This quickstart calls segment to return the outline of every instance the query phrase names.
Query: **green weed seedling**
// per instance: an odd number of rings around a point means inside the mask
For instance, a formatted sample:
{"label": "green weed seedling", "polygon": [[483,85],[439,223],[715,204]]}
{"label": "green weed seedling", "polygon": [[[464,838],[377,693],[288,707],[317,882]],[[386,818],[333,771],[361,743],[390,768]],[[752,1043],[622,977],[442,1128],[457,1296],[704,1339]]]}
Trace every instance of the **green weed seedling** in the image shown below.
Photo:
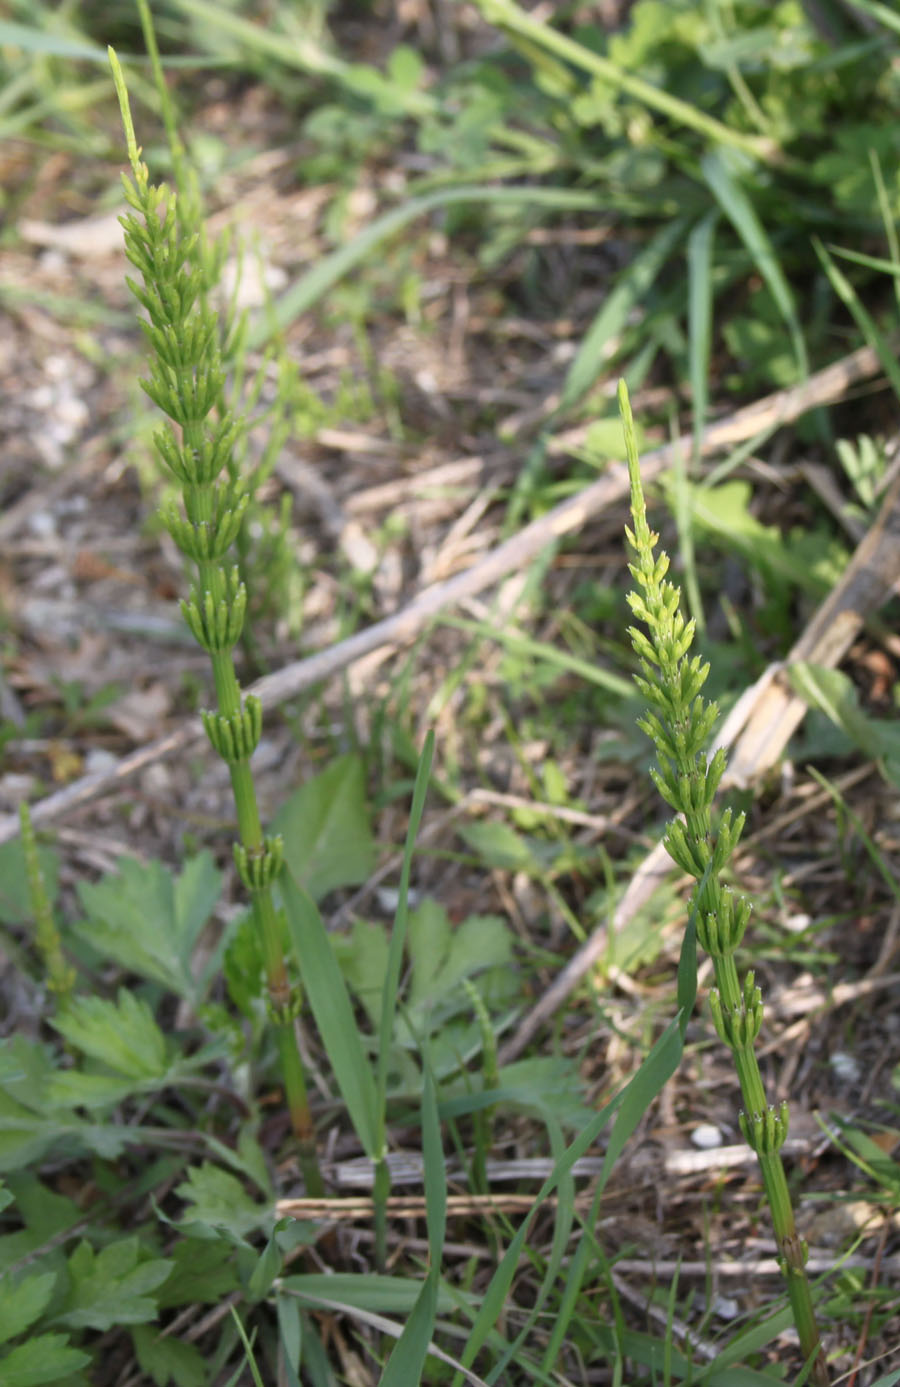
{"label": "green weed seedling", "polygon": [[701,692],[710,668],[691,653],[696,624],[682,615],[680,589],[667,580],[668,555],[655,552],[659,537],[648,526],[630,403],[625,382],[619,382],[619,402],[623,420],[631,493],[632,529],[625,531],[636,558],[628,567],[635,584],[627,599],[634,615],[644,628],[632,627],[629,633],[643,673],[635,681],[650,707],[639,724],[655,745],[659,766],[650,771],[659,794],[676,815],[666,830],[665,845],[672,860],[697,883],[691,895],[689,929],[712,959],[716,980],[709,999],[716,1031],[733,1055],[745,1108],[739,1117],[742,1134],[757,1156],[773,1221],[780,1261],[803,1354],[811,1365],[811,1381],[820,1387],[830,1383],[805,1268],[808,1251],[797,1231],[780,1150],[788,1134],[788,1104],[768,1105],[754,1048],[763,1020],[762,996],[751,970],[740,980],[734,958],[751,916],[751,903],[723,884],[723,875],[741,836],[745,818],[726,809],[714,827],[711,808],[727,762],[721,747],[708,759],[706,749],[718,715],[717,705],[704,701]]}

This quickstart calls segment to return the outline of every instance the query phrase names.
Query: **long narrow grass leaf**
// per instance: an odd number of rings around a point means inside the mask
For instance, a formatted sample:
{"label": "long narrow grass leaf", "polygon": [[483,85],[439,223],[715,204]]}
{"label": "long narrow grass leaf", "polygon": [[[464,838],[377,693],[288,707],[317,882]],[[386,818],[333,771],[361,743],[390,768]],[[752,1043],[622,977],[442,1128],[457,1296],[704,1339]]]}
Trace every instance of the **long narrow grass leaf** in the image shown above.
{"label": "long narrow grass leaf", "polygon": [[391,1355],[381,1379],[380,1387],[407,1387],[420,1381],[425,1362],[431,1348],[437,1313],[446,1221],[446,1175],[437,1108],[434,1081],[430,1065],[426,1062],[421,1110],[425,1180],[426,1222],[428,1233],[429,1268],[420,1292],[406,1325]]}
{"label": "long narrow grass leaf", "polygon": [[813,245],[833,288],[849,310],[869,346],[875,351],[896,395],[900,400],[900,369],[895,352],[859,298],[853,286],[819,239],[813,237]]}
{"label": "long narrow grass leaf", "polygon": [[462,203],[541,206],[561,210],[598,210],[601,204],[600,195],[577,190],[531,187],[500,187],[489,185],[467,185],[439,189],[414,197],[376,218],[350,241],[316,262],[315,266],[286,291],[275,304],[271,318],[263,319],[248,332],[249,348],[259,348],[276,332],[285,328],[303,314],[346,274],[357,267],[379,244],[418,218],[438,208]]}
{"label": "long narrow grass leaf", "polygon": [[376,1091],[370,1064],[365,1055],[348,991],[317,907],[311,896],[296,883],[288,870],[284,869],[278,879],[290,933],[306,994],[356,1133],[367,1154],[374,1160],[378,1150],[378,1129]]}
{"label": "long narrow grass leaf", "polygon": [[718,212],[712,210],[690,232],[687,245],[688,287],[688,337],[689,375],[692,397],[693,423],[693,444],[692,461],[695,466],[698,461],[707,415],[712,330],[713,282],[713,253]]}
{"label": "long narrow grass leaf", "polygon": [[748,251],[758,271],[768,288],[790,334],[799,371],[802,376],[808,375],[808,361],[804,339],[792,291],[776,255],[770,239],[746,193],[732,175],[719,150],[712,150],[701,159],[701,168],[705,181]]}
{"label": "long narrow grass leaf", "polygon": [[[531,1223],[541,1204],[557,1187],[561,1179],[590,1148],[613,1116],[616,1120],[604,1160],[601,1184],[605,1183],[615,1159],[646,1107],[676,1070],[682,1051],[682,1041],[676,1022],[672,1022],[659,1038],[637,1072],[622,1091],[606,1105],[569,1147],[537,1194],[531,1211],[524,1219],[510,1243],[485,1292],[462,1357],[463,1365],[471,1364],[487,1339],[493,1325],[502,1312]],[[640,1103],[634,1102],[633,1089],[640,1094]],[[618,1118],[624,1106],[626,1113],[624,1122]],[[453,1387],[460,1387],[458,1376]]]}
{"label": "long narrow grass leaf", "polygon": [[613,351],[619,336],[633,310],[641,306],[659,273],[668,262],[674,249],[684,237],[688,221],[683,217],[673,220],[662,227],[619,277],[615,287],[608,295],[588,330],[568,370],[560,398],[559,413],[572,407],[594,384]]}
{"label": "long narrow grass leaf", "polygon": [[434,750],[434,732],[429,730],[418,763],[401,869],[398,902],[390,938],[387,967],[383,985],[376,1066],[376,1097],[379,1128],[378,1151],[382,1150],[384,1134],[386,1089],[400,975],[407,932],[409,885],[415,843],[425,804]]}
{"label": "long narrow grass leaf", "polygon": [[35,53],[74,60],[82,60],[107,63],[107,50],[84,39],[69,37],[60,33],[54,33],[2,19],[0,23],[0,46],[14,48],[24,52]]}

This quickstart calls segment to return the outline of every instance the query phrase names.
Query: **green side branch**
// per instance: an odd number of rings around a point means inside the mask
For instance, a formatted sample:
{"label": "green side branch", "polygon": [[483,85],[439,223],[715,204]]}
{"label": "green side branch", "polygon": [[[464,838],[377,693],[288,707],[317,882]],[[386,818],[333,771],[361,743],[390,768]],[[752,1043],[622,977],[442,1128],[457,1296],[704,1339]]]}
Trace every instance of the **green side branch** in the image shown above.
{"label": "green side branch", "polygon": [[745,818],[726,809],[714,828],[711,808],[727,762],[722,748],[709,757],[705,751],[718,716],[717,704],[703,700],[701,691],[710,667],[691,653],[696,625],[682,614],[680,588],[667,580],[669,556],[657,551],[658,537],[648,526],[630,403],[624,381],[619,384],[619,406],[623,422],[630,483],[632,528],[625,531],[635,557],[629,568],[634,586],[627,599],[633,615],[643,626],[628,629],[642,671],[635,680],[650,707],[638,723],[655,745],[659,765],[650,772],[659,793],[677,817],[667,827],[665,845],[672,860],[696,882],[690,904],[700,943],[713,960],[715,981],[709,1000],[717,1035],[732,1053],[742,1095],[741,1131],[759,1160],[765,1193],[770,1207],[781,1265],[803,1354],[812,1364],[810,1380],[817,1387],[828,1387],[829,1380],[805,1267],[808,1252],[797,1231],[780,1151],[788,1134],[788,1106],[769,1107],[754,1047],[763,1019],[762,996],[751,970],[741,982],[734,958],[752,913],[750,902],[723,884],[722,877],[740,838]]}
{"label": "green side branch", "polygon": [[126,281],[147,316],[141,323],[150,351],[149,375],[140,384],[169,421],[153,437],[160,462],[181,490],[182,506],[170,503],[161,516],[176,545],[196,566],[197,578],[181,611],[195,639],[210,656],[217,706],[201,715],[209,743],[229,768],[239,832],[233,852],[239,876],[249,896],[264,958],[270,1016],[274,1025],[290,1115],[308,1192],[319,1197],[324,1191],[316,1159],[314,1130],[296,1036],[298,1002],[288,979],[282,944],[282,932],[271,889],[284,860],[281,840],[264,835],[250,762],[262,732],[262,709],[258,698],[242,696],[232,652],[243,634],[248,594],[237,567],[227,559],[238,536],[249,498],[233,455],[241,424],[226,406],[220,324],[209,298],[222,258],[206,241],[198,202],[151,181],[136,142],[124,78],[114,51],[108,50],[123,118],[132,177],[122,174],[126,200],[132,210],[122,218],[126,255],[141,278]]}

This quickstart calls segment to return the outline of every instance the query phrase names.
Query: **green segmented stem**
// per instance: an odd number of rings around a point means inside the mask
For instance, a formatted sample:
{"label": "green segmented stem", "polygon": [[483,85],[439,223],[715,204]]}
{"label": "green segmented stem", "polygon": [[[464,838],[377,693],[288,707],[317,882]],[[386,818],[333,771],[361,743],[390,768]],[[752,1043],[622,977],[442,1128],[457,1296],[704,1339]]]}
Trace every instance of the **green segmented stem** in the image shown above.
{"label": "green segmented stem", "polygon": [[726,765],[721,748],[709,759],[705,750],[718,713],[715,703],[705,703],[700,693],[710,668],[690,653],[695,627],[682,613],[680,589],[666,580],[668,556],[655,552],[659,537],[648,526],[630,405],[624,381],[619,384],[619,404],[623,422],[630,483],[632,528],[625,531],[636,557],[629,570],[635,583],[627,602],[647,631],[633,627],[628,630],[643,673],[635,679],[651,707],[638,723],[656,746],[659,765],[650,773],[663,799],[679,816],[668,827],[664,841],[672,860],[696,881],[690,905],[700,943],[712,957],[715,979],[710,1001],[716,1032],[732,1053],[745,1109],[740,1115],[741,1132],[757,1156],[779,1251],[779,1258],[803,1355],[812,1363],[810,1380],[817,1387],[828,1387],[829,1379],[805,1267],[808,1249],[798,1234],[780,1150],[787,1136],[789,1116],[786,1102],[776,1109],[768,1105],[754,1047],[763,1019],[762,996],[751,970],[740,983],[734,957],[750,918],[750,902],[725,887],[720,877],[738,844],[745,818],[726,809],[715,831],[710,810]]}
{"label": "green segmented stem", "polygon": [[127,281],[149,319],[141,323],[151,351],[149,376],[141,386],[171,422],[154,436],[160,462],[181,488],[183,512],[174,504],[164,507],[161,517],[178,548],[196,564],[197,580],[182,608],[187,625],[211,660],[217,707],[202,714],[209,744],[228,765],[239,833],[234,848],[235,863],[248,894],[262,949],[270,1014],[275,1030],[289,1112],[308,1192],[317,1197],[325,1193],[316,1158],[315,1134],[295,1028],[300,1003],[287,976],[280,923],[270,888],[283,860],[281,841],[264,837],[250,762],[261,735],[262,711],[258,698],[242,696],[232,655],[246,618],[247,594],[236,566],[228,566],[225,558],[238,536],[247,504],[232,454],[240,427],[222,402],[224,381],[218,319],[208,302],[217,262],[205,242],[200,215],[192,197],[183,202],[166,185],[152,186],[136,142],[124,79],[114,51],[108,50],[125,128],[132,178],[123,175],[126,199],[133,211],[122,218],[127,256],[143,282]]}

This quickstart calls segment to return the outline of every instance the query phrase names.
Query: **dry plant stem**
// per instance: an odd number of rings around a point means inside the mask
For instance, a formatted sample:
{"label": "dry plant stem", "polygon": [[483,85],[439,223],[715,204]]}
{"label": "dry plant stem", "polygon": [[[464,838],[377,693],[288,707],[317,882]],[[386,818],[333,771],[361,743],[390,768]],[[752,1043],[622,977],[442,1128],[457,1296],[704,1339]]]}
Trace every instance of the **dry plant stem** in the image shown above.
{"label": "dry plant stem", "polygon": [[810,1380],[818,1387],[828,1387],[829,1379],[805,1268],[807,1248],[798,1235],[780,1151],[788,1134],[788,1105],[768,1106],[754,1046],[763,1020],[762,998],[752,970],[740,981],[734,959],[750,918],[751,903],[722,884],[723,873],[739,841],[745,818],[726,809],[715,829],[710,810],[727,765],[721,747],[708,758],[706,749],[718,715],[716,704],[704,702],[701,691],[710,670],[692,651],[695,624],[682,615],[680,590],[666,579],[669,557],[657,551],[658,537],[648,526],[628,393],[623,381],[618,388],[630,482],[633,531],[626,531],[636,559],[628,565],[634,584],[627,601],[642,626],[628,629],[643,672],[635,681],[650,706],[639,724],[657,748],[658,768],[650,771],[660,795],[677,816],[669,825],[664,840],[668,854],[696,883],[689,903],[698,941],[712,958],[716,982],[709,997],[716,1032],[732,1052],[745,1108],[739,1119],[744,1138],[758,1157],[788,1293],[803,1355],[812,1364]]}
{"label": "dry plant stem", "polygon": [[126,199],[133,212],[122,219],[127,255],[143,282],[127,281],[150,321],[142,323],[151,348],[150,376],[141,385],[171,422],[154,437],[159,460],[181,488],[183,507],[166,506],[161,516],[177,546],[196,564],[198,580],[181,609],[195,640],[210,656],[217,699],[216,711],[204,711],[201,719],[211,746],[229,766],[239,834],[234,846],[235,865],[249,896],[262,947],[271,1019],[275,1030],[291,1121],[307,1190],[312,1196],[325,1193],[315,1151],[315,1136],[294,1024],[299,1006],[288,981],[272,887],[284,859],[282,841],[263,834],[250,762],[262,732],[262,705],[255,695],[241,696],[232,652],[242,633],[247,597],[236,566],[226,567],[226,556],[236,540],[248,499],[232,464],[238,424],[222,404],[224,378],[219,341],[220,324],[207,299],[220,265],[206,243],[197,208],[190,197],[182,206],[168,187],[151,185],[136,143],[123,75],[113,52],[109,53],[125,128],[133,179],[123,177]]}

